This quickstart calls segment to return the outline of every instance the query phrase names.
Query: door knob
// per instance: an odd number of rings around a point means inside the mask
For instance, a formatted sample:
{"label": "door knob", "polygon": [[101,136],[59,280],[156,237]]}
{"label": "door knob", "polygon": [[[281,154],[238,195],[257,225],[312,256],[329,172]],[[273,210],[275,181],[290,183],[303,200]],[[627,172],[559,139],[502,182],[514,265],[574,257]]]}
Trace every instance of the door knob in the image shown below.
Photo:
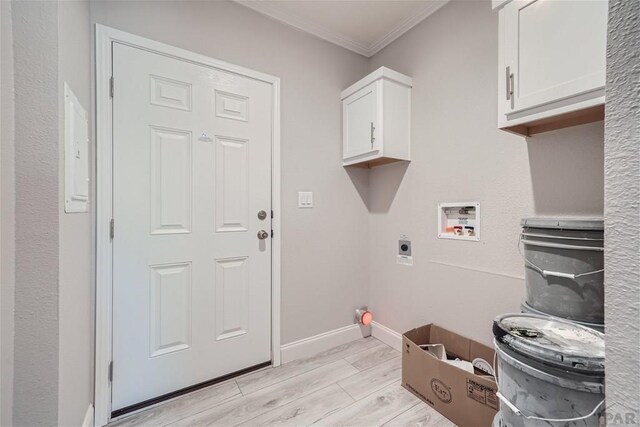
{"label": "door knob", "polygon": [[260,230],[257,234],[257,237],[261,240],[263,240],[269,237],[269,233],[268,232],[264,230]]}

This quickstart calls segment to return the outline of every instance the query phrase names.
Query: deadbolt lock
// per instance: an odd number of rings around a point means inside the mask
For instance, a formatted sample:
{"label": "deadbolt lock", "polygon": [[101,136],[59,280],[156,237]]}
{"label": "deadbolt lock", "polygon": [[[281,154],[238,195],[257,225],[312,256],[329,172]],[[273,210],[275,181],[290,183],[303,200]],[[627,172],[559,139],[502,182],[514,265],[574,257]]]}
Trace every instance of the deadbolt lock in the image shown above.
{"label": "deadbolt lock", "polygon": [[266,211],[262,210],[260,210],[257,215],[258,219],[263,220],[265,220],[267,218],[267,214]]}

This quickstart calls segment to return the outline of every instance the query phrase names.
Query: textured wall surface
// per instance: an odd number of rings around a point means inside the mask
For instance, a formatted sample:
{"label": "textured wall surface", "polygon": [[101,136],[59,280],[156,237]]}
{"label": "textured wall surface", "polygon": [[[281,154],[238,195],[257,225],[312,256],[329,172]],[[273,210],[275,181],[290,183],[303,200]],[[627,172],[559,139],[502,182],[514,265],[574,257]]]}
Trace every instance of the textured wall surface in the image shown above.
{"label": "textured wall surface", "polygon": [[[413,77],[412,108],[412,160],[409,165],[393,164],[371,170],[368,203],[371,225],[371,291],[370,305],[378,322],[400,332],[425,323],[434,322],[486,343],[492,341],[491,322],[498,313],[517,311],[524,295],[523,262],[517,251],[520,218],[537,215],[578,215],[601,216],[603,211],[603,123],[595,123],[524,138],[497,129],[498,14],[488,1],[458,2],[449,3],[372,58],[371,71],[383,65]],[[481,202],[481,243],[437,239],[437,203],[456,202]],[[396,265],[397,243],[400,233],[409,235],[413,244],[414,267]]]}
{"label": "textured wall surface", "polygon": [[[340,91],[367,73],[368,65],[366,58],[283,25],[232,2],[196,1],[151,2],[145,1],[129,2],[91,1],[92,21],[280,77],[281,81],[282,241],[282,344],[352,324],[354,309],[367,302],[369,266],[367,208],[357,193],[366,189],[366,170],[348,172],[341,166],[342,152]],[[314,209],[297,209],[297,191],[314,191]]]}
{"label": "textured wall surface", "polygon": [[640,1],[610,0],[607,63],[605,146],[605,263],[606,381],[609,425],[623,425],[626,413],[635,414],[635,425],[640,425],[640,238],[636,226],[640,221]]}
{"label": "textured wall surface", "polygon": [[[93,296],[94,282],[92,274],[92,218],[94,205],[90,203],[89,208],[92,213],[64,213],[64,82],[66,81],[86,111],[90,114],[92,110],[91,99],[91,40],[89,6],[89,0],[59,1],[58,10],[58,103],[60,111],[59,118],[59,195],[58,202],[60,221],[59,313],[59,380],[58,425],[65,426],[81,425],[89,404],[93,401],[93,364],[94,358],[93,339],[94,323]],[[94,146],[92,137],[89,146]]]}
{"label": "textured wall surface", "polygon": [[[86,22],[99,23],[282,77],[283,258],[282,343],[286,343],[350,324],[354,308],[368,301],[379,322],[400,332],[431,321],[489,343],[491,321],[498,312],[517,311],[524,290],[522,262],[516,250],[520,217],[535,215],[603,215],[603,123],[597,123],[553,132],[526,139],[496,130],[497,18],[488,1],[450,3],[370,60],[265,18],[232,2],[109,2],[97,0],[87,3],[18,2],[13,5],[16,82],[16,203],[15,425],[78,424],[92,396],[91,258],[90,214],[63,215],[60,110],[60,83],[68,80],[82,103],[89,107]],[[609,67],[607,142],[607,318],[608,398],[611,403],[633,405],[628,396],[638,396],[638,379],[627,373],[640,371],[637,358],[629,357],[639,345],[638,242],[623,224],[638,220],[638,160],[637,107],[638,91],[629,90],[637,80],[637,54],[638,2],[612,1]],[[412,162],[365,170],[344,169],[341,165],[342,136],[340,91],[381,64],[413,76]],[[482,241],[478,243],[436,239],[436,203],[443,201],[479,201],[482,205]],[[399,234],[408,234],[413,242],[414,268],[395,264]],[[12,169],[5,168],[5,153],[13,155],[5,142],[5,77],[3,60],[2,209]],[[297,210],[297,191],[314,191],[315,208],[310,210]],[[2,211],[3,251],[5,244],[5,215]],[[7,6],[3,1],[3,36]]]}
{"label": "textured wall surface", "polygon": [[13,323],[14,290],[15,234],[14,223],[15,219],[14,212],[15,197],[14,180],[14,116],[13,43],[11,19],[11,3],[3,0],[0,4],[0,127],[0,259],[0,312],[1,318],[0,345],[0,408],[1,414],[0,425],[6,426],[11,425],[13,397]]}
{"label": "textured wall surface", "polygon": [[59,266],[58,163],[58,81],[57,20],[58,6],[56,2],[20,2],[12,3],[15,80],[15,258],[15,322],[14,409],[13,424],[19,426],[56,425],[58,406],[58,271]]}

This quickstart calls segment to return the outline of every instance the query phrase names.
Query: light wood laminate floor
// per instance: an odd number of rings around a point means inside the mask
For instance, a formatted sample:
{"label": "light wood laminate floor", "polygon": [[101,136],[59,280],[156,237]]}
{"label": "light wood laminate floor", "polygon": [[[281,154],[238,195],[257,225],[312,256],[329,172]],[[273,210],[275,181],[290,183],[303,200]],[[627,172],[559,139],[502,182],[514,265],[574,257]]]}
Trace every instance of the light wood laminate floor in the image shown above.
{"label": "light wood laminate floor", "polygon": [[381,426],[415,426],[456,427],[450,421],[421,401],[400,385],[401,371],[401,356],[399,352],[373,338],[365,338],[328,350],[310,358],[293,361],[276,368],[265,368],[183,396],[133,414],[113,420],[108,426],[269,426],[275,425],[306,426],[310,425]]}

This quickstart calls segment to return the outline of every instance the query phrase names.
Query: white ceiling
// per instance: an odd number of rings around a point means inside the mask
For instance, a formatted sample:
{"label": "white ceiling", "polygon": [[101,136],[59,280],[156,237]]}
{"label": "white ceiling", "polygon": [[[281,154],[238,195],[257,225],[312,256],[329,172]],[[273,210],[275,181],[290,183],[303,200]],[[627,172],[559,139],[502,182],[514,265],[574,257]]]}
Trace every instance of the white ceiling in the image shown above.
{"label": "white ceiling", "polygon": [[235,0],[241,4],[267,16],[368,57],[373,55],[444,5],[449,0]]}

